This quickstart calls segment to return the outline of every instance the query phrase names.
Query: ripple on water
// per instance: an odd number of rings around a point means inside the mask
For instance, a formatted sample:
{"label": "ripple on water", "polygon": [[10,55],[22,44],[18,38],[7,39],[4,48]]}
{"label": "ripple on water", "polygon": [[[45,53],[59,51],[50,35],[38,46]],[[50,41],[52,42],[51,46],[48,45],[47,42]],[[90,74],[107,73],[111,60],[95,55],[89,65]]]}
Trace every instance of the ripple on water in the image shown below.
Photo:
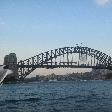
{"label": "ripple on water", "polygon": [[76,82],[68,82],[48,83],[34,83],[19,85],[20,84],[4,85],[0,89],[0,112],[112,112],[112,81],[90,81],[82,82],[78,81]]}

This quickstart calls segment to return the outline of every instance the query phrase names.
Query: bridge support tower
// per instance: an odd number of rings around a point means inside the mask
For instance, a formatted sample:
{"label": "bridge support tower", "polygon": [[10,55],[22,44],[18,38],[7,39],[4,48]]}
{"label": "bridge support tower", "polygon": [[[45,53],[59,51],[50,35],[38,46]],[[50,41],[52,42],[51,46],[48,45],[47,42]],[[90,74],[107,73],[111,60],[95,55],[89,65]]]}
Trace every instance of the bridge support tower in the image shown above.
{"label": "bridge support tower", "polygon": [[15,53],[10,53],[10,54],[5,56],[4,59],[4,65],[7,65],[8,67],[8,69],[12,70],[13,73],[12,73],[6,77],[4,81],[7,82],[11,81],[12,82],[18,80],[19,76],[18,78],[18,73],[17,62],[17,58]]}

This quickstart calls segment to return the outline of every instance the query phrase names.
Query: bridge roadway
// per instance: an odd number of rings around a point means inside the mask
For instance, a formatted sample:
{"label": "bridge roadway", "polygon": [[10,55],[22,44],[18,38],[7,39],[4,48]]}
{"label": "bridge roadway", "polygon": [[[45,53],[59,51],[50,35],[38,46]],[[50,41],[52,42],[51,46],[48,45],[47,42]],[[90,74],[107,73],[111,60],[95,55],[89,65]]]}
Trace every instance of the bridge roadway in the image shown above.
{"label": "bridge roadway", "polygon": [[107,69],[112,70],[110,67],[101,66],[97,66],[83,65],[18,65],[18,69],[19,67],[22,68],[35,68],[33,69],[38,68],[45,68],[49,69],[58,68],[87,68],[100,69]]}

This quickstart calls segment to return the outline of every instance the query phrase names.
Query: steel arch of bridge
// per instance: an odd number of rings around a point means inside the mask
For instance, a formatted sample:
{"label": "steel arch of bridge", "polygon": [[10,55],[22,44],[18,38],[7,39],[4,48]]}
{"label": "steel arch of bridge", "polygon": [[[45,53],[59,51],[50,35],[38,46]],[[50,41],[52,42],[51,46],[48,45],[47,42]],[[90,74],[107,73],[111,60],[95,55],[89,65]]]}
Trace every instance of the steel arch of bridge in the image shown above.
{"label": "steel arch of bridge", "polygon": [[[57,49],[52,50],[42,53],[39,54],[33,57],[26,59],[22,61],[22,59],[19,63],[18,61],[18,72],[19,76],[24,78],[37,68],[54,68],[61,67],[65,68],[63,67],[78,68],[90,68],[103,69],[107,69],[112,70],[112,61],[111,57],[100,51],[86,47],[77,46],[75,47],[65,47]],[[89,55],[91,58],[95,58],[93,60],[95,61],[96,59],[97,63],[96,64],[92,64],[93,63],[91,60],[91,64],[88,64],[83,65],[83,64],[81,65],[78,63],[74,65],[75,62],[59,62],[57,65],[57,62],[53,62],[53,59],[57,59],[58,57],[63,56],[66,54],[68,58],[70,56],[68,55],[74,54],[74,53],[79,55],[79,60],[82,54],[85,54],[86,59],[87,59]]]}

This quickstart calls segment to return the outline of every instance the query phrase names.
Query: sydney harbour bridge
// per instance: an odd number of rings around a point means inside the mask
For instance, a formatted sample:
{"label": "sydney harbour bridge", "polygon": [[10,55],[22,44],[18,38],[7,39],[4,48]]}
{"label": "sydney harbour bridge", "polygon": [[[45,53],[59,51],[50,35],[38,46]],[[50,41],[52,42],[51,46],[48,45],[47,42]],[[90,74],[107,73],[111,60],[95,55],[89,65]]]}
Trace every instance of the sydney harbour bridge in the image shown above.
{"label": "sydney harbour bridge", "polygon": [[112,58],[106,54],[102,52],[88,47],[84,47],[76,45],[75,47],[65,47],[52,50],[48,51],[38,54],[37,55],[30,58],[24,60],[20,60],[18,63],[17,60],[11,59],[11,62],[9,57],[9,59],[7,59],[7,56],[4,63],[8,68],[13,70],[17,75],[20,79],[23,79],[32,72],[36,69],[39,68],[53,69],[56,68],[86,68],[103,69],[107,69],[112,70]]}

